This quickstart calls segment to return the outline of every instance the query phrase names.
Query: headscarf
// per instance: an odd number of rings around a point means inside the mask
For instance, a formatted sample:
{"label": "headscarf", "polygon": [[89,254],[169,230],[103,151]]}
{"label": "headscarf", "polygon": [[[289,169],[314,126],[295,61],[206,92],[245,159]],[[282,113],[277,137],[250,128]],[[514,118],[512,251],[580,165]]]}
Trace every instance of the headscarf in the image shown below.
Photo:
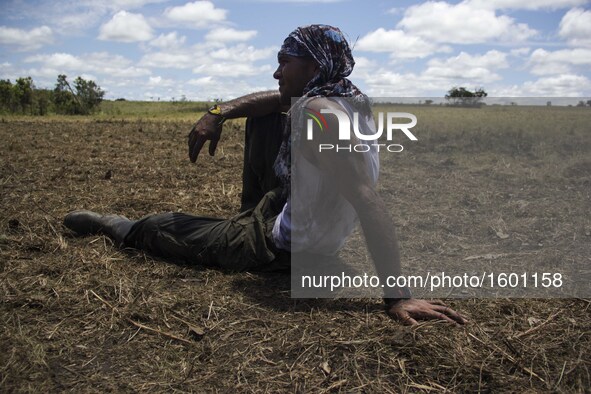
{"label": "headscarf", "polygon": [[275,171],[286,191],[289,192],[291,177],[291,141],[299,141],[299,134],[301,130],[291,130],[292,113],[296,117],[301,116],[301,109],[309,98],[318,96],[329,97],[349,97],[353,99],[353,104],[364,112],[369,110],[369,99],[347,78],[351,73],[355,64],[349,45],[343,34],[338,28],[327,25],[311,25],[295,29],[285,40],[277,56],[285,55],[312,57],[318,64],[320,71],[305,87],[302,96],[289,111],[282,142],[274,167]]}

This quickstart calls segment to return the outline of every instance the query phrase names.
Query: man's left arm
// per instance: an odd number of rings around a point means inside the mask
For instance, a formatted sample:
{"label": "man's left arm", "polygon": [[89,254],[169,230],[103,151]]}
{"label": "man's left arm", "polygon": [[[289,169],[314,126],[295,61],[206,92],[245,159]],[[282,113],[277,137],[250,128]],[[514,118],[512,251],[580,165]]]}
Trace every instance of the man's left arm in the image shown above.
{"label": "man's left arm", "polygon": [[[359,218],[365,239],[381,283],[387,283],[386,278],[400,276],[401,272],[398,242],[393,221],[383,200],[372,185],[362,181],[366,176],[361,177],[354,171],[348,175],[349,181],[340,182],[339,188],[345,197],[353,206]],[[406,324],[417,324],[417,319],[437,319],[462,324],[467,322],[462,316],[439,300],[422,300],[406,297],[411,297],[407,289],[400,289],[392,288],[385,291],[386,312],[392,317]]]}

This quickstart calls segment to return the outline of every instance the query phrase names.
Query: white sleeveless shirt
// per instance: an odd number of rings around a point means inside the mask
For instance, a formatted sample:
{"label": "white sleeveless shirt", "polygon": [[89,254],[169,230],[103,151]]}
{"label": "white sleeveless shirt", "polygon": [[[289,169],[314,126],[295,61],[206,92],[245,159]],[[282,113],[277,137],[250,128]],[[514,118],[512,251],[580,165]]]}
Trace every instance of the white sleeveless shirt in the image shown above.
{"label": "white sleeveless shirt", "polygon": [[[291,194],[274,224],[272,235],[277,248],[293,252],[306,252],[325,255],[334,255],[342,248],[347,238],[354,230],[358,221],[357,215],[353,207],[338,191],[333,175],[325,173],[305,158],[302,154],[292,151],[292,154],[298,154],[291,176]],[[364,155],[367,175],[375,187],[379,171],[379,154],[376,146],[372,146],[372,141],[366,141],[371,148],[366,152],[355,152],[354,154]],[[375,125],[373,117],[367,118],[359,116],[359,131],[364,134],[375,134]],[[342,145],[354,145],[362,142],[353,137],[352,141],[338,141]],[[350,119],[353,120],[353,110],[348,106],[343,106]]]}

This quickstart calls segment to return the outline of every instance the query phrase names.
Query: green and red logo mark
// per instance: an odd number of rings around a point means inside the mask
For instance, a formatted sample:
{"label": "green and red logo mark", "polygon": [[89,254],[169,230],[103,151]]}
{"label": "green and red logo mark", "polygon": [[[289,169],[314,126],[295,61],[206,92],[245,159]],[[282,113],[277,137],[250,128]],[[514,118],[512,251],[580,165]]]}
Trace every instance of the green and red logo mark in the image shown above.
{"label": "green and red logo mark", "polygon": [[324,116],[320,113],[319,112],[308,109],[306,111],[306,115],[307,115],[319,126],[321,131],[324,131],[325,126],[328,132],[329,127],[327,122]]}

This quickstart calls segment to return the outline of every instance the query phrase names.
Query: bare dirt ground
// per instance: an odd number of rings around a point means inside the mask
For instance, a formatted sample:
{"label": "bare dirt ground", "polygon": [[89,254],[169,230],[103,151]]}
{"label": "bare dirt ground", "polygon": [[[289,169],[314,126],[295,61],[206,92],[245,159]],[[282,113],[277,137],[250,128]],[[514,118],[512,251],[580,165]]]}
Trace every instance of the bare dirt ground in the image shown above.
{"label": "bare dirt ground", "polygon": [[[242,122],[228,123],[215,158],[202,156],[196,166],[189,163],[185,146],[189,122],[163,121],[10,121],[0,122],[0,392],[103,392],[107,391],[192,392],[584,392],[591,388],[591,316],[589,299],[483,299],[451,300],[447,302],[472,321],[462,328],[429,321],[411,329],[387,318],[379,300],[294,300],[289,297],[289,278],[280,274],[226,273],[200,267],[171,264],[134,251],[120,251],[105,236],[75,237],[62,227],[61,220],[68,211],[79,208],[120,213],[132,218],[163,211],[181,211],[224,217],[236,212],[239,203],[242,142]],[[381,186],[399,231],[405,265],[421,259],[436,267],[438,262],[494,253],[506,258],[577,263],[586,268],[591,262],[591,112],[576,112],[581,118],[564,129],[547,126],[575,113],[574,109],[557,109],[547,118],[528,112],[495,113],[495,118],[530,120],[507,129],[481,119],[486,110],[448,109],[416,109],[427,114],[417,133],[421,144],[409,145],[405,153],[384,161],[385,181]]]}

